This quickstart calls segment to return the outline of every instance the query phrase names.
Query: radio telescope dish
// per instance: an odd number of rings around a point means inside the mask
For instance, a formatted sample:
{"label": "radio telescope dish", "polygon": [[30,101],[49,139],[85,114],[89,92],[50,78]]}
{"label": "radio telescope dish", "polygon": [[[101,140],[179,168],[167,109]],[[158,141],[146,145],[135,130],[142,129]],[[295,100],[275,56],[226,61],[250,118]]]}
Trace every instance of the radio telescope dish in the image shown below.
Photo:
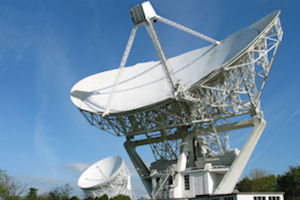
{"label": "radio telescope dish", "polygon": [[132,198],[131,183],[130,178],[130,174],[122,158],[117,156],[112,156],[99,161],[95,163],[83,172],[78,181],[78,185],[88,196],[99,197],[106,194],[110,197],[116,196],[120,194],[126,195]]}
{"label": "radio telescope dish", "polygon": [[[169,87],[168,78],[164,72],[163,65],[160,61],[153,61],[138,64],[124,68],[121,72],[117,69],[103,72],[90,76],[76,83],[71,90],[71,100],[79,109],[95,113],[103,113],[109,103],[110,107],[108,113],[115,114],[141,109],[140,110],[146,109],[154,105],[159,103],[163,104],[167,101],[175,98],[172,94],[172,88]],[[209,46],[191,51],[172,58],[167,59],[166,63],[169,67],[170,75],[174,84],[182,89],[186,90],[190,89],[210,74],[214,73],[215,75],[235,60],[240,57],[245,50],[251,46],[254,42],[258,40],[263,31],[278,17],[280,12],[276,11],[258,22],[247,28],[243,29],[221,41],[219,45],[214,44]],[[118,84],[114,86],[115,77],[120,73]],[[111,94],[114,98],[109,98]]]}
{"label": "radio telescope dish", "polygon": [[[71,90],[71,100],[91,125],[116,135],[126,137],[125,148],[145,187],[152,199],[177,199],[193,198],[199,195],[232,193],[266,125],[260,103],[262,94],[283,34],[279,17],[281,11],[275,11],[252,25],[237,32],[221,41],[218,41],[158,15],[149,2],[145,2],[129,10],[134,25],[118,69],[102,72],[88,77],[75,84]],[[213,44],[170,58],[166,58],[154,27],[153,21],[161,22],[205,40]],[[144,25],[151,38],[159,57],[159,61],[146,62],[127,67],[125,66],[137,29]],[[232,148],[229,142],[229,132],[237,130],[252,127],[252,131],[242,149]],[[136,148],[143,145],[148,145],[152,151],[155,159],[148,167],[137,152]]]}

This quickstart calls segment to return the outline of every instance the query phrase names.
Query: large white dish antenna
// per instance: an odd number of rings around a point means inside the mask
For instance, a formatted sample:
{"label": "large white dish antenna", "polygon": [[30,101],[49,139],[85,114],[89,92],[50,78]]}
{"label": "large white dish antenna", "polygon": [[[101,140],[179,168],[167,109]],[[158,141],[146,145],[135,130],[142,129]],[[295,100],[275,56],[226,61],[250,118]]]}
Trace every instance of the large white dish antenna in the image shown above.
{"label": "large white dish antenna", "polygon": [[[119,69],[107,71],[90,76],[76,83],[71,90],[71,101],[81,110],[88,111],[94,113],[103,113],[109,103],[110,107],[109,114],[123,113],[129,111],[141,109],[174,98],[170,89],[166,75],[163,70],[163,67],[160,61],[153,61],[151,62],[139,63],[133,66],[127,67],[123,69],[120,75],[118,85],[114,88],[114,81]],[[280,13],[280,11],[276,11],[250,26],[228,37],[218,45],[215,44],[188,52],[172,58],[167,59],[167,63],[170,69],[170,73],[175,84],[179,84],[184,90],[188,90],[198,83],[206,77],[214,72],[217,74],[220,70],[239,58],[245,50],[251,46],[259,37],[272,23]],[[114,98],[109,98],[112,91]]]}
{"label": "large white dish antenna", "polygon": [[[130,11],[134,26],[132,30],[118,69],[96,74],[80,81],[71,89],[71,99],[90,124],[117,136],[127,136],[124,146],[148,193],[154,199],[183,199],[195,197],[199,195],[232,193],[234,188],[262,133],[265,126],[260,100],[273,62],[283,35],[279,17],[280,12],[276,11],[252,25],[239,31],[220,42],[188,28],[157,15],[149,2],[145,2],[134,7]],[[172,58],[167,59],[161,46],[153,25],[153,21],[159,21],[212,43],[213,45],[191,51]],[[141,63],[125,68],[126,63],[137,29],[141,26],[145,26],[154,45],[160,60],[151,62]],[[86,187],[85,191],[102,191],[109,184],[123,182],[113,177],[122,177],[113,174],[119,174],[119,167],[105,173],[98,167],[94,166],[83,175],[82,186]],[[230,146],[228,132],[253,127],[253,130],[239,154]],[[135,149],[144,145],[149,145],[153,153],[155,159],[149,169]],[[112,165],[110,160],[105,162],[105,166],[120,166],[116,160]]]}
{"label": "large white dish antenna", "polygon": [[86,192],[90,196],[94,197],[99,196],[106,194],[110,197],[115,196],[119,194],[123,194],[132,197],[131,185],[130,180],[130,175],[125,163],[121,157],[116,156],[112,156],[99,161],[95,163],[83,172],[78,181],[78,186]]}

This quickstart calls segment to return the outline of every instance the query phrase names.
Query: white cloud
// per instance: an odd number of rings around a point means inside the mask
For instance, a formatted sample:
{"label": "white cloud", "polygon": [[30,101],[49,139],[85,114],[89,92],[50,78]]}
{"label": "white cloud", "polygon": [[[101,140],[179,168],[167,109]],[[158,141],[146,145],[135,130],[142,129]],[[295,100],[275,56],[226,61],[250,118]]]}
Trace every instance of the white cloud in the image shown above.
{"label": "white cloud", "polygon": [[[69,100],[66,96],[72,81],[72,74],[69,67],[68,58],[66,55],[66,51],[53,34],[49,33],[45,38],[41,38],[36,48],[37,76],[36,83],[36,92],[39,96],[38,113],[36,117],[36,122],[34,136],[35,149],[38,154],[40,159],[44,162],[51,172],[53,177],[56,177],[57,172],[59,172],[59,155],[55,153],[55,149],[53,145],[54,143],[56,134],[51,133],[51,128],[56,125],[49,123],[49,118],[53,112],[51,109],[55,106],[61,106],[52,104],[58,99],[62,106],[63,101]],[[65,113],[70,113],[66,111]]]}
{"label": "white cloud", "polygon": [[44,162],[47,166],[51,172],[53,177],[56,177],[57,169],[57,168],[59,164],[58,159],[50,145],[47,142],[47,136],[46,129],[43,124],[43,123],[38,121],[36,125],[34,136],[34,141],[35,149],[38,154],[38,155],[42,162]]}
{"label": "white cloud", "polygon": [[70,172],[82,172],[86,169],[91,165],[90,163],[80,162],[72,162],[74,163],[70,163],[66,164],[66,170]]}
{"label": "white cloud", "polygon": [[43,118],[47,111],[47,97],[42,92],[40,102],[41,102],[38,115],[37,115],[34,134],[34,142],[35,150],[37,153],[41,161],[46,164],[46,165],[49,169],[50,170],[53,177],[56,177],[57,173],[57,169],[59,164],[59,161],[57,155],[56,155],[54,150],[51,146],[49,142],[51,141],[48,135],[48,128],[46,123],[44,123]]}

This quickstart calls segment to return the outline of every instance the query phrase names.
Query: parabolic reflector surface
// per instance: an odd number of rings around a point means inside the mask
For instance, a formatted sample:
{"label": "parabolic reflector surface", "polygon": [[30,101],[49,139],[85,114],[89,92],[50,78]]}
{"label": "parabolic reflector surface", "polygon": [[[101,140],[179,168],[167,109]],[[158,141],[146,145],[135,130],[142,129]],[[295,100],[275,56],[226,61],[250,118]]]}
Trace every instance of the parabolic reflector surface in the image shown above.
{"label": "parabolic reflector surface", "polygon": [[104,185],[115,177],[113,176],[116,175],[121,168],[123,163],[123,159],[117,156],[112,156],[97,162],[91,166],[86,170],[84,172],[80,177],[78,181],[78,185],[83,189],[87,189]]}
{"label": "parabolic reflector surface", "polygon": [[[114,89],[113,88],[117,74],[119,69],[103,72],[87,77],[75,84],[71,91],[71,101],[81,110],[88,111],[94,113],[104,113],[109,100],[110,107],[109,114],[116,114],[146,108],[154,104],[162,103],[173,98],[172,92],[160,61],[153,61],[151,62],[139,63],[133,66],[126,67],[121,71],[118,83]],[[218,45],[215,44],[188,52],[172,58],[167,59],[167,65],[174,83],[179,83],[185,90],[189,89],[209,75],[225,67],[239,58],[244,51],[251,46],[280,13],[278,10],[269,15],[252,25],[235,33],[224,40]],[[112,91],[113,98],[109,98]]]}

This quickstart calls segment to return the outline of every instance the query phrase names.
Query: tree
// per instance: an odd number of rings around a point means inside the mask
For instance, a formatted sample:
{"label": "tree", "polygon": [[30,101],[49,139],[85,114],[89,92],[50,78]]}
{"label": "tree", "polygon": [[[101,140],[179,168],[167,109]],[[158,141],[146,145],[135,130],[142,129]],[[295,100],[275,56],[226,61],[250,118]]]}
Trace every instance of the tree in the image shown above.
{"label": "tree", "polygon": [[0,170],[0,199],[3,198],[3,199],[7,199],[9,196],[9,192],[6,188],[1,182],[1,174],[2,176],[1,172],[2,173]]}
{"label": "tree", "polygon": [[80,200],[77,196],[73,196],[68,200]]}
{"label": "tree", "polygon": [[37,198],[37,193],[38,189],[34,188],[30,188],[28,194],[25,196],[24,200],[36,200]]}
{"label": "tree", "polygon": [[247,176],[245,177],[241,180],[241,181],[237,183],[236,188],[239,190],[237,191],[244,192],[248,192],[252,191],[252,184],[253,186],[252,180],[250,180]]}
{"label": "tree", "polygon": [[4,171],[0,169],[0,197],[1,197],[8,200],[12,199],[12,200],[16,199],[20,199],[20,196],[24,193],[26,186],[23,185],[16,181],[14,177],[7,175]]}
{"label": "tree", "polygon": [[50,199],[53,200],[68,200],[70,195],[70,192],[74,189],[68,184],[63,185],[65,186],[57,186],[52,189],[49,193]]}
{"label": "tree", "polygon": [[90,196],[88,196],[83,199],[85,200],[94,200],[94,198]]}
{"label": "tree", "polygon": [[237,185],[236,188],[241,192],[269,192],[276,191],[276,179],[275,175],[271,174],[264,170],[259,169],[255,169],[250,172],[249,176],[244,177]]}
{"label": "tree", "polygon": [[108,198],[107,194],[105,194],[100,197],[96,197],[95,200],[109,200],[109,196]]}
{"label": "tree", "polygon": [[130,197],[129,197],[125,195],[120,194],[112,198],[109,199],[111,200],[131,200]]}
{"label": "tree", "polygon": [[266,170],[262,169],[254,169],[250,171],[249,174],[249,178],[252,180],[264,177],[269,176],[271,173]]}
{"label": "tree", "polygon": [[278,175],[277,178],[277,187],[279,191],[281,191],[285,192],[285,199],[288,200],[300,200],[300,166],[292,167],[291,165],[289,168],[289,171],[282,175]]}
{"label": "tree", "polygon": [[45,194],[38,195],[37,200],[52,200],[48,193],[43,193]]}

